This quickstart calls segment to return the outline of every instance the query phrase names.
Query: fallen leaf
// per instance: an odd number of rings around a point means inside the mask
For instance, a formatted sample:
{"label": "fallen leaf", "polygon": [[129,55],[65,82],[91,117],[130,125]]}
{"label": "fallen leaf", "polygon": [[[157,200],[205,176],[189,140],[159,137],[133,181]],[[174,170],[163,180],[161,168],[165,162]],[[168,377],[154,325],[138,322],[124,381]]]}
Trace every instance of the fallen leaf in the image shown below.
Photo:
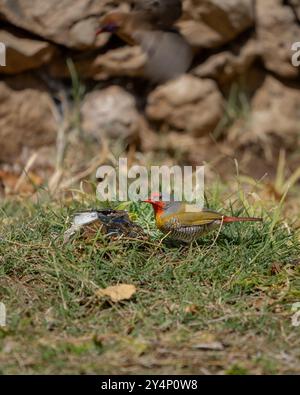
{"label": "fallen leaf", "polygon": [[0,190],[2,194],[9,195],[19,194],[24,195],[29,195],[34,193],[38,187],[43,184],[43,179],[38,175],[32,172],[26,173],[26,176],[17,174],[13,172],[8,171],[0,170]]}
{"label": "fallen leaf", "polygon": [[112,286],[108,287],[104,289],[100,289],[96,292],[96,296],[100,297],[104,297],[106,296],[110,298],[113,302],[117,302],[130,299],[136,292],[136,288],[134,285],[124,284],[118,284],[120,285]]}

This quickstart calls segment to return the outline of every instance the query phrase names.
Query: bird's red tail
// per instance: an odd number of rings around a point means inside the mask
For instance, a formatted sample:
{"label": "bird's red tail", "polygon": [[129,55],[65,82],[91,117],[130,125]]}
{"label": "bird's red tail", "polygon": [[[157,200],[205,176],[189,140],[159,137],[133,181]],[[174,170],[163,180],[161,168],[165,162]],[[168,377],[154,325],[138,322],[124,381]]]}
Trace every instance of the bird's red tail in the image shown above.
{"label": "bird's red tail", "polygon": [[223,218],[223,222],[226,223],[244,222],[262,222],[263,220],[262,218],[246,217],[230,217],[224,216]]}

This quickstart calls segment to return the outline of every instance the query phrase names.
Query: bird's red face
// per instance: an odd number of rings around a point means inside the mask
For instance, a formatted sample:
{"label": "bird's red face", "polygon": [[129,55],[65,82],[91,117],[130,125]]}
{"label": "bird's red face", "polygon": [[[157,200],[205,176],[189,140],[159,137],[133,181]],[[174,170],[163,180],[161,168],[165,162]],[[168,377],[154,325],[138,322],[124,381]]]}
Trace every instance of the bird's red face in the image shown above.
{"label": "bird's red face", "polygon": [[143,202],[151,204],[156,214],[161,214],[164,210],[166,203],[160,200],[160,195],[159,194],[155,194],[151,196],[152,197],[148,199]]}

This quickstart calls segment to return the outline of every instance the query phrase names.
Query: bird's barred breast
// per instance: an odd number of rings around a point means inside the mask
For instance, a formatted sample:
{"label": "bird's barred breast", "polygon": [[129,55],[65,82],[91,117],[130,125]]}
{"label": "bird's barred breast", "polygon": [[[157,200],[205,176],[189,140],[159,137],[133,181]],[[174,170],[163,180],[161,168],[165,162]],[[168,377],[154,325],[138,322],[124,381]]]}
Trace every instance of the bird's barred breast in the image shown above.
{"label": "bird's barred breast", "polygon": [[184,227],[174,230],[170,232],[170,237],[177,240],[183,241],[190,242],[196,239],[208,231],[203,228],[205,227],[194,226],[192,227]]}
{"label": "bird's barred breast", "polygon": [[176,218],[172,218],[172,219],[165,223],[160,226],[160,230],[169,235],[170,238],[186,242],[191,242],[204,235],[208,232],[218,227],[221,221],[213,221],[209,224],[198,226],[182,226]]}

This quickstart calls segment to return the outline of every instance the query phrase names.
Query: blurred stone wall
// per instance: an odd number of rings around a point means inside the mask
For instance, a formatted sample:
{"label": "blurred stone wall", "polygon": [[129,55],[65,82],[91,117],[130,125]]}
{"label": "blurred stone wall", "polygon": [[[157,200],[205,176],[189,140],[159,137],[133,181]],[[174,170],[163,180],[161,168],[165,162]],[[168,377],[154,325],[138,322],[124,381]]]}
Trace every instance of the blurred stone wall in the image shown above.
{"label": "blurred stone wall", "polygon": [[234,145],[237,141],[240,146],[263,143],[268,145],[274,139],[289,149],[299,148],[300,120],[300,91],[299,68],[292,66],[292,44],[300,40],[300,0],[184,0],[184,15],[177,25],[196,51],[195,61],[190,73],[160,86],[154,87],[140,79],[145,58],[139,47],[128,47],[119,40],[103,35],[95,38],[98,17],[117,7],[129,11],[129,4],[115,0],[0,0],[0,39],[7,47],[7,66],[0,68],[0,163],[10,163],[20,159],[33,150],[56,143],[58,131],[64,118],[62,96],[71,101],[72,84],[67,59],[72,59],[80,79],[87,87],[80,108],[83,131],[97,138],[103,133],[113,138],[123,137],[142,139],[141,150],[151,148],[150,139],[161,133],[172,136],[186,135],[199,140],[213,133],[224,136]]}

